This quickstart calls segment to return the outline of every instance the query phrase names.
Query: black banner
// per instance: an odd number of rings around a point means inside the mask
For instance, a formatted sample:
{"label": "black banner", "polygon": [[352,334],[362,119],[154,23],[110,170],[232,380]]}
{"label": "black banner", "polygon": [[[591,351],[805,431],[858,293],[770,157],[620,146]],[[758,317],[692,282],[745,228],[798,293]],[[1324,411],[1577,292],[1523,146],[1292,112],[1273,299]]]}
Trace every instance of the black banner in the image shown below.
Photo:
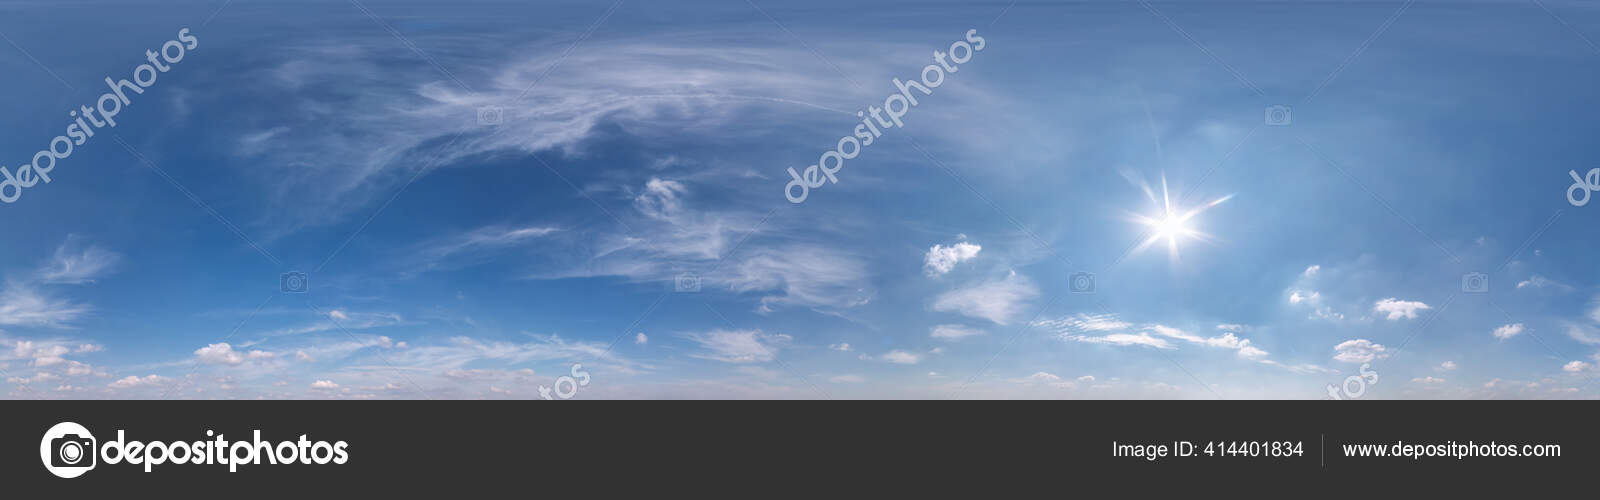
{"label": "black banner", "polygon": [[[40,497],[145,492],[231,492],[277,496],[327,493],[461,498],[517,492],[576,492],[619,495],[637,491],[717,492],[742,496],[805,492],[820,494],[873,491],[900,498],[916,492],[967,492],[990,495],[1092,486],[1193,493],[1200,484],[1253,490],[1274,485],[1291,491],[1358,484],[1409,484],[1450,490],[1492,478],[1575,484],[1600,465],[1593,402],[772,402],[7,402],[0,405],[8,423],[0,439],[6,484]],[[89,433],[49,436],[64,422],[76,423]]]}

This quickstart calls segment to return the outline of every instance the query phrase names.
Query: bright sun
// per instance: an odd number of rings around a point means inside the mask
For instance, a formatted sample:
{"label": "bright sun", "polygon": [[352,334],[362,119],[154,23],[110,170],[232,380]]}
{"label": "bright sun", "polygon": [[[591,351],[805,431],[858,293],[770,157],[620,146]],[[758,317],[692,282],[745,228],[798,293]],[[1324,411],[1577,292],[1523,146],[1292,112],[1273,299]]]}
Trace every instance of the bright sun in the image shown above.
{"label": "bright sun", "polygon": [[1190,230],[1186,227],[1184,219],[1173,214],[1169,214],[1153,224],[1157,236],[1169,238],[1175,238],[1181,235],[1186,235]]}
{"label": "bright sun", "polygon": [[1178,248],[1180,240],[1194,240],[1209,241],[1212,236],[1194,229],[1190,226],[1197,215],[1228,200],[1232,195],[1224,197],[1185,211],[1173,206],[1164,176],[1162,182],[1162,200],[1155,200],[1153,192],[1146,188],[1146,192],[1153,200],[1161,204],[1163,212],[1158,217],[1134,216],[1135,221],[1147,226],[1149,237],[1139,245],[1135,251],[1141,251],[1162,240],[1167,242],[1170,257],[1176,262],[1179,252]]}

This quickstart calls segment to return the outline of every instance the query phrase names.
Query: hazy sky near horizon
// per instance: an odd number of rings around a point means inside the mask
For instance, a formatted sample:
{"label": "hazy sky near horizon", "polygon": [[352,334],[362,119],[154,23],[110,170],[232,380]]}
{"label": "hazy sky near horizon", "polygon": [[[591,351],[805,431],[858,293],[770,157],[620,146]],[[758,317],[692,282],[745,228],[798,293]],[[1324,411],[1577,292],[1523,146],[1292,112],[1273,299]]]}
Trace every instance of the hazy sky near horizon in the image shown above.
{"label": "hazy sky near horizon", "polygon": [[[1365,370],[1377,374],[1362,398],[1593,398],[1600,395],[1600,268],[1593,262],[1600,208],[1569,203],[1570,174],[1600,167],[1593,110],[1600,106],[1600,7],[1582,2],[803,2],[202,1],[0,2],[1,164],[11,176],[111,91],[171,40],[187,46],[103,125],[31,187],[0,208],[0,389],[7,398],[541,398],[540,385],[585,398],[1319,398]],[[870,122],[880,134],[798,204],[785,199],[785,183]],[[944,78],[890,127],[870,115],[932,64]],[[975,48],[967,61],[939,66],[958,41]]]}

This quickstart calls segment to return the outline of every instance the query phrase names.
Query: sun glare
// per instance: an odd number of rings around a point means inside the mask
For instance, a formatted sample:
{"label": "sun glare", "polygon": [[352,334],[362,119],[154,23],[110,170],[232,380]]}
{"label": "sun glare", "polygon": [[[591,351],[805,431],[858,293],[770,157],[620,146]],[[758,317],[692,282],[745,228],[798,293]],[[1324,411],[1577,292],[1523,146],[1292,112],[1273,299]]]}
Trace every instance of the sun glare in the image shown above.
{"label": "sun glare", "polygon": [[1142,186],[1151,199],[1161,205],[1162,213],[1157,217],[1135,216],[1136,221],[1147,227],[1148,238],[1137,247],[1136,251],[1141,251],[1163,240],[1167,243],[1169,255],[1173,261],[1178,261],[1180,240],[1190,240],[1211,241],[1211,236],[1192,227],[1195,217],[1209,209],[1227,201],[1232,195],[1224,197],[1185,211],[1174,205],[1171,199],[1166,182],[1163,175],[1161,199],[1156,200],[1153,192],[1147,186]]}

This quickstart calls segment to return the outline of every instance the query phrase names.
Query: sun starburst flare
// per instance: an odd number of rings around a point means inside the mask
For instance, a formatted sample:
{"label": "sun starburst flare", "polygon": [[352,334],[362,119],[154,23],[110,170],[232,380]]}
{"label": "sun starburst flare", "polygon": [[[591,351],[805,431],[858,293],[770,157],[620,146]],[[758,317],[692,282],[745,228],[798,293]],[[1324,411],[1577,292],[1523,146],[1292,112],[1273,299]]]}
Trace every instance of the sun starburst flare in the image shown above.
{"label": "sun starburst flare", "polygon": [[1196,216],[1229,200],[1233,195],[1225,196],[1199,206],[1185,210],[1173,204],[1164,175],[1163,174],[1161,200],[1156,200],[1153,192],[1146,184],[1141,186],[1151,201],[1159,204],[1162,210],[1160,214],[1154,216],[1134,215],[1133,220],[1147,227],[1147,232],[1150,236],[1135,248],[1136,254],[1163,240],[1167,242],[1169,256],[1174,263],[1179,260],[1179,240],[1214,241],[1214,237],[1193,227],[1193,223]]}

